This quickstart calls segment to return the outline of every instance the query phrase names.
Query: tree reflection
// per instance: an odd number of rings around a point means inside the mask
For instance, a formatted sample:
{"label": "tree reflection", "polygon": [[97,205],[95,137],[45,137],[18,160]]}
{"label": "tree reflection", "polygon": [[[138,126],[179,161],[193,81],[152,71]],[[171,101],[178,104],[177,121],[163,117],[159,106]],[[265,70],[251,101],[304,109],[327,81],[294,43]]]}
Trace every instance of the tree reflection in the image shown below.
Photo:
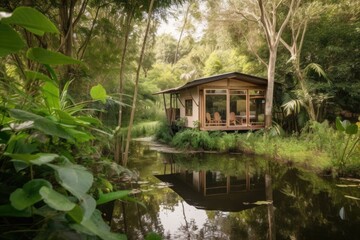
{"label": "tree reflection", "polygon": [[[138,159],[134,162],[134,167],[139,170],[141,179],[150,182],[147,186],[138,186],[145,191],[137,196],[138,200],[144,203],[147,209],[137,206],[133,203],[125,203],[123,211],[121,204],[115,204],[114,213],[114,229],[125,232],[124,217],[128,226],[126,230],[129,239],[143,239],[147,233],[153,231],[162,235],[164,239],[281,239],[356,239],[360,234],[360,201],[343,197],[346,195],[360,197],[359,188],[344,188],[338,187],[331,181],[319,177],[315,174],[300,170],[279,165],[269,160],[249,158],[239,155],[199,154],[201,155],[162,154],[137,148]],[[188,189],[200,189],[201,178],[213,181],[213,185],[208,183],[207,187],[223,187],[222,193],[229,193],[239,188],[230,187],[233,183],[238,185],[244,183],[243,191],[255,188],[253,183],[263,183],[263,189],[263,205],[234,212],[214,210],[193,209],[189,211],[190,206],[175,192],[168,188],[156,188],[160,181],[153,177],[153,173],[160,174],[178,173],[186,171],[191,174],[187,184],[195,182],[200,184],[195,188],[188,186]],[[178,224],[175,229],[169,227],[169,220],[163,215],[164,211],[177,217],[174,223]],[[194,217],[203,214],[205,218],[203,222]],[[223,202],[228,205],[231,201],[224,198]],[[238,204],[248,205],[241,200]],[[203,193],[211,193],[204,191],[197,191]],[[148,156],[141,156],[144,152]]]}

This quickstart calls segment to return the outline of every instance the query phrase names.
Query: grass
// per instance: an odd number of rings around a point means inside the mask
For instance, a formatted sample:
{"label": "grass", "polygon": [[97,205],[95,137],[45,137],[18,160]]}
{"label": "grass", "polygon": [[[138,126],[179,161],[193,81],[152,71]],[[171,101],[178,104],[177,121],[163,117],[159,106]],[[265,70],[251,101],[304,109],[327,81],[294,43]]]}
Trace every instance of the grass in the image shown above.
{"label": "grass", "polygon": [[326,122],[322,123],[313,122],[308,124],[301,134],[297,135],[282,136],[275,134],[270,134],[263,131],[242,133],[208,132],[195,129],[186,129],[176,134],[170,142],[167,138],[168,143],[177,148],[184,149],[225,152],[242,152],[246,153],[266,156],[285,163],[303,167],[318,172],[325,172],[337,175],[358,176],[360,171],[360,147],[356,140],[360,137],[360,133],[352,137],[355,144],[354,152],[346,160],[345,164],[340,161],[341,156],[344,151],[345,147],[344,139],[348,137],[345,133],[337,131]]}

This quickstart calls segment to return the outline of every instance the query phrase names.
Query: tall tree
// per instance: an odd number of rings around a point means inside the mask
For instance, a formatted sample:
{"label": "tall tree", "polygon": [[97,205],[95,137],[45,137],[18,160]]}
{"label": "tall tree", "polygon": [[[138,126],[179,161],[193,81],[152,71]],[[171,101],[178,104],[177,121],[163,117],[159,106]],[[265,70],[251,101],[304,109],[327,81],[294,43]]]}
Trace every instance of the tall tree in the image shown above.
{"label": "tall tree", "polygon": [[[281,37],[292,15],[296,10],[301,0],[290,0],[286,1],[280,0],[257,0],[255,4],[254,0],[249,2],[244,6],[239,6],[231,1],[230,2],[232,7],[234,5],[235,13],[247,21],[257,22],[261,27],[265,36],[268,49],[268,60],[260,60],[267,66],[267,74],[268,82],[266,98],[265,113],[265,124],[268,129],[272,124],[273,97],[274,93],[275,71],[278,47],[280,42]],[[281,10],[286,11],[285,18],[281,19],[280,14]]]}
{"label": "tall tree", "polygon": [[138,67],[136,73],[135,83],[134,90],[133,100],[130,118],[127,135],[126,144],[123,158],[122,160],[123,166],[126,166],[128,161],[128,156],[129,148],[131,137],[131,133],[133,125],[135,112],[136,108],[138,90],[138,86],[139,82],[141,68],[143,59],[149,31],[150,29],[150,25],[152,16],[154,1],[156,0],[151,0],[148,12],[147,23],[141,50],[139,59],[138,63]]}

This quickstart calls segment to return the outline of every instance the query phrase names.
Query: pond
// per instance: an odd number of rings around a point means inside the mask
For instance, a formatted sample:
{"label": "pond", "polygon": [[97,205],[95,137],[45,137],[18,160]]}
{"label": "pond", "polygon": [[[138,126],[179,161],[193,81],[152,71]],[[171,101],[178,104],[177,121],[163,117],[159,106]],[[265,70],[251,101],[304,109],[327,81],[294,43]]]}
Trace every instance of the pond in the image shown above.
{"label": "pond", "polygon": [[115,202],[111,220],[111,224],[114,231],[125,232],[129,239],[144,239],[149,232],[156,232],[165,239],[352,239],[360,239],[360,183],[347,180],[334,180],[330,178],[322,178],[313,173],[289,166],[282,166],[273,161],[256,157],[245,156],[240,154],[194,153],[163,153],[157,150],[148,142],[135,142],[132,148],[131,157],[128,168],[137,170],[141,180],[131,186],[139,190],[137,196],[142,204]]}

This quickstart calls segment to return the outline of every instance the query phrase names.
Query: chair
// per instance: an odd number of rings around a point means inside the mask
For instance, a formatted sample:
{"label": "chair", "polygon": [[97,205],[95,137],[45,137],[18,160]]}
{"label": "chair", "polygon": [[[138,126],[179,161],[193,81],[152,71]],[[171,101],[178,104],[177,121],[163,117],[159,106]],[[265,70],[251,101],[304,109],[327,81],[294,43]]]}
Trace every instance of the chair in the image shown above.
{"label": "chair", "polygon": [[205,125],[209,125],[208,126],[212,124],[214,122],[212,118],[211,117],[210,113],[206,112],[206,122],[207,124]]}
{"label": "chair", "polygon": [[229,124],[231,125],[235,125],[236,127],[237,123],[236,117],[234,112],[230,112]]}
{"label": "chair", "polygon": [[215,112],[214,115],[214,122],[216,125],[220,125],[222,123],[221,116],[219,113],[220,112]]}

